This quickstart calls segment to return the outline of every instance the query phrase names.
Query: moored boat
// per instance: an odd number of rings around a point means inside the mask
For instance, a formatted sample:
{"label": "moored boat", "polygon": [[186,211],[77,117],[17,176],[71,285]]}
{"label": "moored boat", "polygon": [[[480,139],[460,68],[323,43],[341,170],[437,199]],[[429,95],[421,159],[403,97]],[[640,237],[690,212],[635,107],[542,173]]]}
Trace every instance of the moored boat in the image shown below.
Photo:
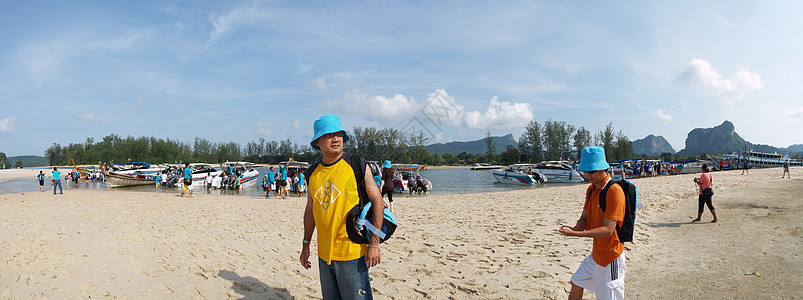
{"label": "moored boat", "polygon": [[432,183],[426,178],[419,173],[426,168],[426,165],[410,164],[392,164],[392,168],[394,169],[394,181],[395,191],[401,193],[408,192],[409,194],[416,193],[420,194],[424,193],[431,192],[433,187]]}
{"label": "moored boat", "polygon": [[560,161],[542,161],[534,166],[532,170],[544,175],[549,183],[579,183],[587,180],[582,174],[572,168],[572,167],[568,162]]}
{"label": "moored boat", "polygon": [[212,187],[218,189],[237,189],[237,179],[240,178],[240,189],[256,184],[259,172],[254,169],[254,164],[249,162],[228,162],[221,164],[221,172],[212,179]]}
{"label": "moored boat", "polygon": [[492,170],[501,169],[505,167],[503,166],[497,165],[493,165],[486,163],[477,163],[472,167],[469,169],[474,170]]}
{"label": "moored boat", "polygon": [[497,182],[508,184],[523,185],[529,185],[547,182],[548,180],[545,176],[532,169],[532,165],[526,164],[518,164],[516,165],[512,165],[505,169],[492,171],[493,176]]}

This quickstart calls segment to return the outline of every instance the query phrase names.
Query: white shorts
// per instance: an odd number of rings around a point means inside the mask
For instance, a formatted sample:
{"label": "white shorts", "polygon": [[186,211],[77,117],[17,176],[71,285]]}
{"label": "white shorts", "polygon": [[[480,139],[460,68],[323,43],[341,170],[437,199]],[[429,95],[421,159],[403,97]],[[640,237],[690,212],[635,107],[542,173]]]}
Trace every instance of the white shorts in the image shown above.
{"label": "white shorts", "polygon": [[299,192],[304,192],[305,190],[305,185],[299,185]]}
{"label": "white shorts", "polygon": [[186,188],[189,190],[193,190],[193,184],[189,184],[191,185],[187,185]]}
{"label": "white shorts", "polygon": [[591,253],[584,259],[578,269],[570,279],[576,285],[595,293],[596,299],[624,299],[624,287],[625,269],[626,265],[624,251],[614,262],[604,267],[597,264],[593,259]]}

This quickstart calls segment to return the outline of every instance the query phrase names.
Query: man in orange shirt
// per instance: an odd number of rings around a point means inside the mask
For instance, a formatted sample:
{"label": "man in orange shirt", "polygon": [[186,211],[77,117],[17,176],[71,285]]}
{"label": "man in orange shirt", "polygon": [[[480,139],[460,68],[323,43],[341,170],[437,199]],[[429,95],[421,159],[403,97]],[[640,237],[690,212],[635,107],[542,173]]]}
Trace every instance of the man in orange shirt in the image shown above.
{"label": "man in orange shirt", "polygon": [[[625,260],[624,245],[620,241],[616,232],[617,226],[621,226],[625,215],[625,196],[623,190],[618,184],[614,184],[607,172],[608,166],[603,147],[584,147],[581,152],[581,159],[577,169],[584,172],[591,183],[587,190],[585,204],[580,218],[574,227],[563,226],[558,230],[562,235],[593,238],[592,253],[583,260],[580,267],[571,278],[572,286],[569,299],[582,299],[584,289],[592,290],[595,294],[597,299],[624,299]],[[599,207],[599,195],[607,187],[605,212]]]}

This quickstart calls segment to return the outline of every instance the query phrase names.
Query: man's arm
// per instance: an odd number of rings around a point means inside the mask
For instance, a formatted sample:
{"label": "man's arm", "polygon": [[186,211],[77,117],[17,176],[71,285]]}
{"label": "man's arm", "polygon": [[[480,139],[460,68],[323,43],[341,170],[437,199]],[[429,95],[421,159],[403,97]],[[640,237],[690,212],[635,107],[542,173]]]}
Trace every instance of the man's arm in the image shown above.
{"label": "man's arm", "polygon": [[[370,167],[366,165],[364,182],[365,180],[366,191],[372,203],[373,223],[374,227],[378,228],[382,228],[382,225],[384,217],[384,202],[378,189],[373,179]],[[369,268],[373,266],[378,265],[381,261],[381,255],[379,246],[380,242],[380,238],[376,234],[372,234],[369,243],[368,250],[366,256],[366,262]]]}
{"label": "man's arm", "polygon": [[302,242],[302,251],[300,257],[300,262],[303,267],[307,269],[311,268],[311,264],[309,260],[310,252],[310,243],[315,227],[315,223],[313,213],[313,199],[311,193],[307,193],[307,204],[305,209],[303,223],[304,221],[304,230],[303,241],[306,241],[306,243]]}
{"label": "man's arm", "polygon": [[595,238],[608,238],[612,236],[616,230],[617,221],[608,219],[604,219],[604,226],[588,230],[580,231],[576,231],[567,227],[562,227],[560,232],[567,236],[573,236]]}
{"label": "man's arm", "polygon": [[575,227],[562,226],[559,230],[560,233],[568,236],[567,232],[580,232],[585,230],[587,223],[587,216],[588,212],[585,208],[581,215],[581,216],[576,223]]}

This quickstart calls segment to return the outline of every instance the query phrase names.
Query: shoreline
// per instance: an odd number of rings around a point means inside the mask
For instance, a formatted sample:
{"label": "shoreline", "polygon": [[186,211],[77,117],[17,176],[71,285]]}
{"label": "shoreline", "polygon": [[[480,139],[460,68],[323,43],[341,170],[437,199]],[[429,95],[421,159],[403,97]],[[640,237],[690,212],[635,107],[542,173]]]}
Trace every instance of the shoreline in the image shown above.
{"label": "shoreline", "polygon": [[[24,298],[34,294],[47,298],[109,297],[128,298],[249,298],[320,298],[317,266],[305,271],[298,263],[304,202],[301,198],[266,199],[225,195],[200,195],[190,199],[167,194],[106,190],[65,190],[65,195],[53,196],[50,192],[0,195],[5,230],[0,235],[8,243],[0,247],[0,254],[6,260],[0,270],[0,298]],[[591,249],[591,239],[565,237],[557,233],[558,226],[575,222],[581,212],[586,185],[544,187],[539,189],[395,199],[394,208],[400,227],[391,240],[382,245],[382,263],[370,271],[376,298],[420,299],[425,298],[530,298],[563,299],[568,295],[570,277]],[[803,177],[779,180],[780,169],[762,169],[741,177],[738,171],[713,172],[715,189],[714,204],[720,216],[720,223],[691,223],[689,217],[696,212],[695,174],[635,179],[644,208],[638,211],[634,243],[627,243],[626,297],[630,298],[741,298],[782,298],[803,296],[803,288],[799,282],[788,280],[803,272],[803,260],[798,253],[803,243],[803,210],[798,196],[803,190]],[[754,268],[761,272],[761,278],[742,275]],[[792,168],[792,174],[800,174],[803,168]],[[707,209],[703,220],[711,219]],[[313,240],[312,252],[318,251]]]}

